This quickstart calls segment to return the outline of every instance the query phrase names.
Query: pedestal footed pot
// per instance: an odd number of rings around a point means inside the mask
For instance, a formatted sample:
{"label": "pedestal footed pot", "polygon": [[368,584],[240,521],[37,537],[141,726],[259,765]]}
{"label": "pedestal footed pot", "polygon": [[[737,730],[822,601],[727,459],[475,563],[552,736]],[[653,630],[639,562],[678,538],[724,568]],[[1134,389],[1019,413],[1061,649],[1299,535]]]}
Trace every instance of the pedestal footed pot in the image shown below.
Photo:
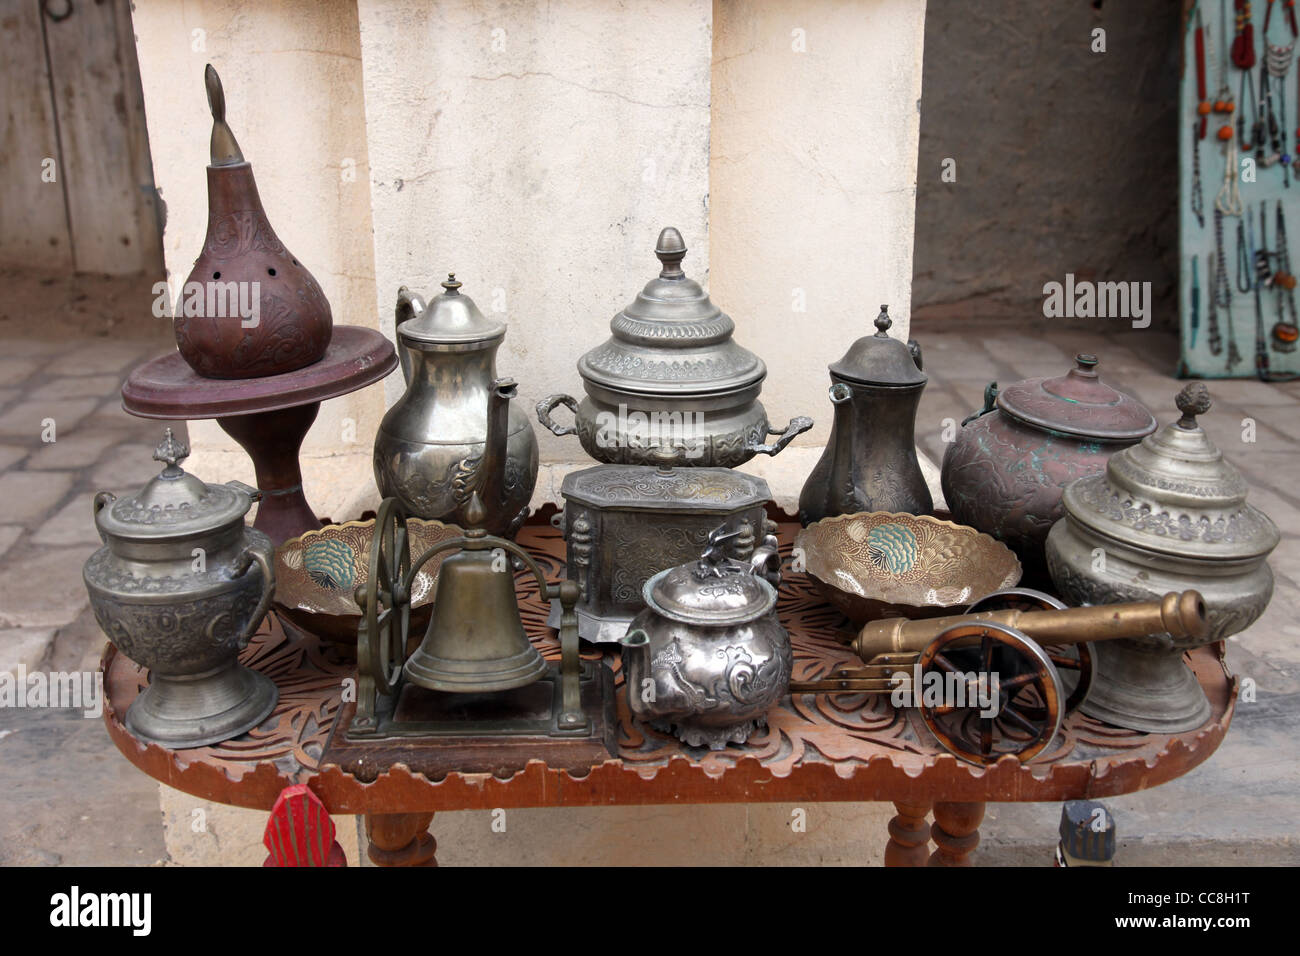
{"label": "pedestal footed pot", "polygon": [[[813,426],[810,418],[796,417],[783,429],[772,428],[758,396],[767,372],[762,360],[732,340],[735,323],[713,303],[698,283],[686,277],[681,265],[687,249],[678,230],[670,227],[661,231],[655,251],[662,270],[610,324],[612,335],[606,342],[582,356],[577,365],[587,394],[581,403],[564,393],[550,396],[537,405],[538,420],[558,436],[577,434],[584,450],[598,462],[621,464],[652,464],[655,446],[683,445],[685,465],[735,467],[758,454],[775,455],[799,434]],[[574,425],[555,423],[552,412],[561,404],[575,413]],[[769,444],[769,435],[781,436]]]}
{"label": "pedestal footed pot", "polygon": [[1160,598],[1165,592],[1195,589],[1205,597],[1209,627],[1204,639],[1175,639],[1166,633],[1094,644],[1095,674],[1083,712],[1118,726],[1150,732],[1172,733],[1198,728],[1210,715],[1210,705],[1182,655],[1189,649],[1241,632],[1258,618],[1271,598],[1274,579],[1265,559],[1280,541],[1277,528],[1266,515],[1246,503],[1247,487],[1239,471],[1226,461],[1195,419],[1211,407],[1205,385],[1192,382],[1177,395],[1181,419],[1111,458],[1104,474],[1082,478],[1066,487],[1063,500],[1065,516],[1053,526],[1046,542],[1047,564],[1062,598],[1077,604],[1104,604]]}
{"label": "pedestal footed pot", "polygon": [[224,95],[217,73],[209,64],[205,76],[212,117],[211,162],[207,169],[209,217],[204,246],[189,276],[174,325],[178,348],[185,361],[202,377],[228,379],[254,378],[298,370],[323,358],[332,336],[332,309],[315,279],[277,237],[262,206],[250,163],[246,162],[226,120]]}
{"label": "pedestal footed pot", "polygon": [[891,320],[884,304],[875,322],[877,332],[856,341],[842,358],[830,366],[831,380],[830,399],[836,410],[828,446],[802,488],[799,504],[800,522],[805,526],[827,517],[865,512],[904,512],[924,515],[934,510],[932,497],[922,474],[915,448],[915,418],[927,378],[921,370],[919,348],[888,336]]}
{"label": "pedestal footed pot", "polygon": [[671,731],[688,745],[720,750],[730,742],[744,743],[754,731],[766,726],[766,714],[788,691],[793,661],[789,637],[775,613],[780,562],[774,537],[769,537],[746,564],[725,558],[721,543],[736,532],[717,531],[710,538],[710,546],[700,560],[659,572],[644,585],[645,610],[634,618],[622,642],[628,700],[632,714],[664,732]]}
{"label": "pedestal footed pot", "polygon": [[1062,516],[1061,494],[1066,485],[1079,478],[1102,472],[1110,455],[1137,442],[1156,429],[1156,420],[1142,404],[1098,379],[1095,356],[1080,353],[1074,369],[1056,378],[1029,379],[998,390],[995,382],[988,387],[985,409],[965,420],[957,437],[944,454],[941,475],[942,489],[953,518],[1005,542],[1021,560],[1027,584],[1041,584],[1044,576],[1043,543],[1053,523]]}
{"label": "pedestal footed pot", "polygon": [[464,526],[471,496],[477,491],[488,514],[484,526],[490,534],[513,536],[526,517],[538,470],[537,441],[526,415],[511,403],[516,391],[514,380],[496,378],[496,353],[505,335],[506,325],[486,318],[452,275],[442,285],[444,292],[426,304],[404,287],[397,294],[398,352],[408,389],[381,421],[374,444],[374,473],[381,495],[398,499],[408,515]]}
{"label": "pedestal footed pot", "polygon": [[102,491],[94,499],[96,527],[105,543],[84,565],[83,576],[97,622],[121,653],[152,672],[150,683],[128,710],[124,724],[136,737],[175,749],[201,746],[237,737],[268,717],[279,695],[270,679],[239,664],[237,658],[264,617],[274,592],[271,543],[265,535],[245,525],[244,518],[258,492],[237,482],[209,486],[178,467],[189,451],[167,431],[154,457],[166,467],[137,494],[124,500]]}

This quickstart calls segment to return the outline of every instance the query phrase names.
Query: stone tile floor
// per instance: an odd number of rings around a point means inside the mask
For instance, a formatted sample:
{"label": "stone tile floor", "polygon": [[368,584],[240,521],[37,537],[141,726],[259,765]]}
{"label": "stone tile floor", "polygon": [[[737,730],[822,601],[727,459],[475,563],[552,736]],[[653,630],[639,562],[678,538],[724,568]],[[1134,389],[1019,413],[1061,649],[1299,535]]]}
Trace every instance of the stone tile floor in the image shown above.
{"label": "stone tile floor", "polygon": [[[151,454],[162,430],[158,423],[136,420],[121,411],[118,389],[129,368],[169,346],[161,335],[43,339],[0,332],[0,468],[0,670],[92,670],[104,645],[81,584],[81,564],[98,544],[89,504],[94,491],[131,492],[157,471]],[[1272,561],[1277,583],[1274,601],[1257,626],[1230,643],[1229,664],[1258,685],[1258,701],[1243,705],[1223,746],[1206,765],[1157,790],[1107,801],[1120,827],[1121,863],[1295,863],[1300,780],[1296,741],[1300,735],[1300,488],[1300,384],[1268,386],[1252,381],[1210,383],[1216,404],[1203,421],[1211,435],[1248,478],[1254,502],[1265,509],[1282,529],[1283,541]],[[0,720],[0,864],[47,863],[124,864],[166,862],[156,785],[121,759],[99,724],[70,711],[4,710]],[[1171,378],[1177,344],[1170,334],[1049,329],[1022,335],[1011,327],[951,324],[917,327],[930,377],[917,424],[918,444],[937,461],[942,457],[945,419],[959,420],[981,405],[984,385],[1065,370],[1074,351],[1093,351],[1102,358],[1101,373],[1143,400],[1163,422],[1175,417],[1173,398],[1181,384]],[[988,864],[1047,864],[1060,812],[1056,804],[990,805],[978,861]],[[1254,422],[1254,442],[1242,439]]]}

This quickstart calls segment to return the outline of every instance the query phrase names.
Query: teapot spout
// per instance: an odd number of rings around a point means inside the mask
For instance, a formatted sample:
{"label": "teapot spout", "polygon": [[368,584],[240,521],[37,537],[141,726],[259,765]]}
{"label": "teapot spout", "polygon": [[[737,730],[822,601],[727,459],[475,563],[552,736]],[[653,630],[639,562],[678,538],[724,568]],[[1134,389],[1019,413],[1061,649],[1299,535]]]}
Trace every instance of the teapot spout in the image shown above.
{"label": "teapot spout", "polygon": [[625,664],[630,663],[630,658],[635,656],[639,659],[642,666],[648,666],[649,660],[649,637],[645,630],[641,628],[630,629],[619,641],[622,647],[625,660]]}
{"label": "teapot spout", "polygon": [[493,381],[489,395],[486,436],[484,453],[480,466],[482,497],[490,513],[495,514],[500,509],[505,497],[505,476],[509,431],[509,416],[510,402],[517,395],[518,387],[513,378],[501,378]]}

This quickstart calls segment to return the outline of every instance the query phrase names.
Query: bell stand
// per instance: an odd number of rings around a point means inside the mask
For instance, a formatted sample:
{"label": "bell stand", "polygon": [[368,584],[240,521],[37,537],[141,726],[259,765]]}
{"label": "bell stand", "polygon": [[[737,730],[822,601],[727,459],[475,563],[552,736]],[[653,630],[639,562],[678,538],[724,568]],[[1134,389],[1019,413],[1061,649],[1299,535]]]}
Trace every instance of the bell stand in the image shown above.
{"label": "bell stand", "polygon": [[[522,769],[530,759],[545,759],[548,765],[587,770],[615,754],[614,675],[601,661],[581,660],[576,606],[581,594],[577,583],[566,580],[550,585],[536,561],[519,545],[474,527],[461,537],[443,541],[411,560],[405,516],[395,498],[384,499],[377,513],[366,584],[358,587],[355,597],[362,613],[357,642],[357,690],[355,703],[345,705],[322,755],[322,763],[335,763],[348,772],[366,779],[397,760],[413,771],[434,775],[454,769],[463,772],[499,772]],[[499,552],[519,558],[537,580],[542,598],[558,600],[562,608],[560,627],[561,661],[550,663],[534,682],[505,691],[466,693],[425,690],[404,679],[410,636],[410,586],[423,566],[439,554],[456,549],[466,552]],[[471,500],[469,520],[484,513],[476,493]]]}
{"label": "bell stand", "polygon": [[263,495],[253,526],[269,536],[274,546],[322,525],[304,495],[298,451],[324,400],[339,397],[378,382],[396,368],[398,360],[392,343],[379,331],[355,326],[335,326],[326,354],[314,364],[288,373],[248,379],[212,379],[199,376],[176,351],[148,361],[131,372],[122,388],[123,409],[137,417],[166,420],[216,419],[221,428],[241,445],[254,464],[257,486]]}

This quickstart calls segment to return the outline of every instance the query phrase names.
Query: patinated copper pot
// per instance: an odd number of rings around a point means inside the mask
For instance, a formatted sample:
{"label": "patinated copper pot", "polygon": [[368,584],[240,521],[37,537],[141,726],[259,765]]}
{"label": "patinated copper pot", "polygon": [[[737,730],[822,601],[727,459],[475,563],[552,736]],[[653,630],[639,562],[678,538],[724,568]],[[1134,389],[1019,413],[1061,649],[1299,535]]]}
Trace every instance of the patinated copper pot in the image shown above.
{"label": "patinated copper pot", "polygon": [[1095,356],[1079,354],[1074,369],[1059,377],[1024,380],[997,391],[996,383],[990,385],[985,409],[968,419],[944,455],[941,478],[943,492],[953,518],[1005,542],[1020,558],[1027,582],[1041,582],[1045,576],[1043,544],[1053,523],[1063,515],[1061,500],[1064,487],[1076,479],[1102,472],[1111,454],[1137,442],[1156,429],[1156,421],[1145,405],[1099,380]]}
{"label": "patinated copper pot", "polygon": [[173,323],[179,352],[195,372],[207,378],[238,379],[261,377],[293,371],[320,360],[332,339],[332,315],[328,301],[314,277],[282,243],[268,221],[259,196],[251,165],[245,160],[225,119],[224,95],[215,70],[209,65],[205,74],[214,123],[211,141],[211,162],[207,169],[209,214],[204,246],[189,276]]}

